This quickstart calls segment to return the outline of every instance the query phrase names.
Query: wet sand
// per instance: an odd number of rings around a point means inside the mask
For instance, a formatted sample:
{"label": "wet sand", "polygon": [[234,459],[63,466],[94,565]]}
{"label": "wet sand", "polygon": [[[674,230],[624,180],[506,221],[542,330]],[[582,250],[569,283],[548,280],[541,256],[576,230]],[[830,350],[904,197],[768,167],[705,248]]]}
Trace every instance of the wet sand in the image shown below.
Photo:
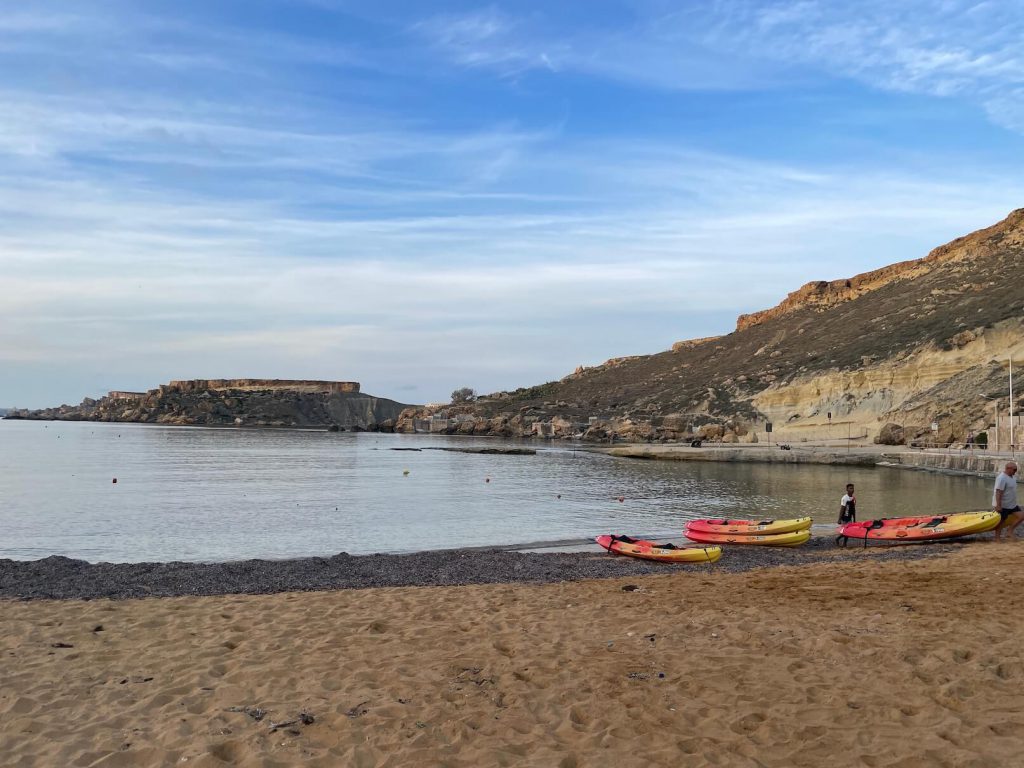
{"label": "wet sand", "polygon": [[5,765],[34,766],[590,766],[1010,766],[1024,754],[1024,705],[1021,642],[1024,621],[1018,576],[1024,545],[981,542],[931,551],[941,556],[889,557],[877,550],[852,550],[831,561],[742,571],[677,569],[662,575],[538,584],[371,588],[280,594],[109,600],[0,600],[0,750]]}

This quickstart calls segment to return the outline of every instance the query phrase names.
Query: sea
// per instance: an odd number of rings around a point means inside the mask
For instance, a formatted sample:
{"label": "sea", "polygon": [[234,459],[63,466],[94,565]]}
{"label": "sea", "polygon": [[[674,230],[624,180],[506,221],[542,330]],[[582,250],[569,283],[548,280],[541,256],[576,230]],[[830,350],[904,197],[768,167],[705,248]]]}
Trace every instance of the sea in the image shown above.
{"label": "sea", "polygon": [[[358,554],[495,546],[537,550],[584,547],[598,534],[615,533],[682,541],[684,521],[704,517],[777,518],[812,515],[820,532],[830,532],[847,482],[857,484],[858,518],[949,512],[988,507],[991,483],[982,479],[944,476],[896,469],[744,463],[647,461],[612,458],[569,443],[505,441],[493,439],[275,429],[217,429],[128,424],[0,420],[0,558],[31,559],[60,555],[95,562],[206,561]],[[537,455],[478,454],[436,450],[441,448],[532,447]]]}

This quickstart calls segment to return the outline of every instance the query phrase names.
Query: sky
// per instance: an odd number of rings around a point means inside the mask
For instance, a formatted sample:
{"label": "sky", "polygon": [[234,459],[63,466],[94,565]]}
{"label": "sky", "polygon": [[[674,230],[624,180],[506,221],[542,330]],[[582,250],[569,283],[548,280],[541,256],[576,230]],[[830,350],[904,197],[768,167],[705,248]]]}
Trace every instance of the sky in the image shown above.
{"label": "sky", "polygon": [[39,407],[70,403],[114,389],[145,390],[172,379],[249,377],[358,380],[365,392],[409,403],[444,401],[459,386],[490,392],[545,382],[609,358],[665,350],[678,340],[730,332],[738,314],[770,307],[809,280],[841,278],[909,258],[1002,218],[1024,204],[1024,7],[1019,2],[766,0],[514,2],[349,2],[345,0],[37,0],[0,0],[0,406]]}

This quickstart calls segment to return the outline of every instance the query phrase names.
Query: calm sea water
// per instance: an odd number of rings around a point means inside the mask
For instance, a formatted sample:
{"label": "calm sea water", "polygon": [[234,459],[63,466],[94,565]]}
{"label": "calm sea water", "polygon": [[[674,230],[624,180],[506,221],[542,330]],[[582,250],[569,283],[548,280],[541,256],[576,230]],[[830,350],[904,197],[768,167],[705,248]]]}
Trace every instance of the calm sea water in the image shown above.
{"label": "calm sea water", "polygon": [[606,532],[679,537],[684,520],[709,516],[812,516],[823,525],[833,523],[845,483],[857,483],[860,518],[986,507],[991,485],[985,480],[943,477],[901,470],[622,460],[573,450],[571,446],[539,443],[537,456],[476,455],[430,450],[411,451],[390,449],[498,445],[495,440],[274,430],[227,430],[118,424],[0,421],[0,558],[32,559],[57,554],[94,561],[203,561],[420,550],[481,545],[506,545],[588,538]]}

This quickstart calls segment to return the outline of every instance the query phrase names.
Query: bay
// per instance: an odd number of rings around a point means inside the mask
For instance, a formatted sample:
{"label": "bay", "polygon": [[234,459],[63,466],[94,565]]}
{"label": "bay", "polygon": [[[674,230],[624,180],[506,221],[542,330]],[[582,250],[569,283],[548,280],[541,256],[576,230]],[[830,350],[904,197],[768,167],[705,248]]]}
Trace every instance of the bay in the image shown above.
{"label": "bay", "polygon": [[[0,421],[0,558],[33,559],[56,554],[98,562],[207,561],[429,550],[455,547],[533,545],[582,541],[606,532],[679,538],[685,520],[701,517],[786,517],[812,515],[820,532],[830,532],[846,482],[857,484],[859,518],[957,511],[987,507],[991,482],[982,479],[949,477],[901,470],[821,466],[643,461],[610,458],[561,443],[509,443],[491,439],[288,430],[218,429],[103,423]],[[444,447],[493,447],[503,445],[537,447],[536,456],[484,455],[426,449]]]}

